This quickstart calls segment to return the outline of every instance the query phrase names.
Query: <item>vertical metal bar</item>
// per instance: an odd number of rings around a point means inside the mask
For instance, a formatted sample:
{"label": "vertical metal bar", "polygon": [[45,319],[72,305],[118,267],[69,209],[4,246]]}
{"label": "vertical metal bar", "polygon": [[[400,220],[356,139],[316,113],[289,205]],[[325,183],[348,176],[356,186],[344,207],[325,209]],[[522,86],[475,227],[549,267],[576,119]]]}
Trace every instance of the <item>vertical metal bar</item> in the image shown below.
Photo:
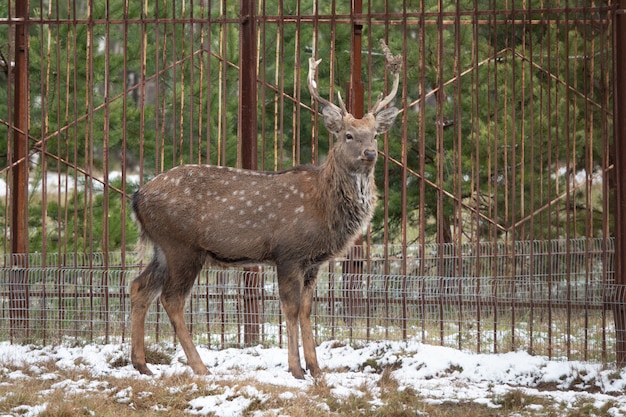
{"label": "vertical metal bar", "polygon": [[362,0],[354,0],[352,4],[351,20],[352,22],[351,45],[351,73],[350,82],[348,88],[347,101],[348,111],[356,118],[361,118],[364,114],[364,85],[361,76],[362,54],[362,34],[363,28],[362,15],[363,11],[362,4]]}
{"label": "vertical metal bar", "polygon": [[[463,138],[461,126],[462,114],[461,104],[462,98],[461,83],[463,79],[459,76],[462,72],[461,61],[461,5],[459,0],[456,0],[456,11],[454,29],[455,46],[454,51],[455,57],[454,70],[454,74],[458,77],[455,83],[454,114],[453,120],[455,131],[454,133],[455,137],[454,145],[457,150],[455,183],[456,195],[460,197],[462,194],[462,182],[463,174],[461,157],[462,153],[462,144]],[[463,259],[462,243],[463,227],[461,205],[456,203],[454,213],[455,217],[454,222],[455,233],[453,247],[454,247],[455,275],[458,279],[457,286],[458,293],[457,300],[457,306],[458,310],[457,317],[458,334],[457,344],[458,350],[463,348],[462,341],[464,304],[463,303],[463,288],[464,284],[462,263]]]}
{"label": "vertical metal bar", "polygon": [[[389,135],[385,135],[385,139],[383,142],[383,160],[382,162],[384,175],[383,184],[383,219],[389,219],[390,183],[390,165],[389,154],[390,150],[389,143]],[[383,270],[383,275],[389,276],[391,271],[390,264],[390,230],[388,221],[383,221],[383,257],[384,261]],[[385,338],[389,338],[389,328],[391,324],[389,296],[389,280],[384,278],[383,284],[384,292],[383,299],[385,316]],[[372,58],[370,61],[368,73],[372,75]],[[371,91],[371,81],[370,88],[369,101],[372,102]],[[385,12],[388,13],[389,5],[387,1]],[[388,22],[385,26],[385,33],[388,33]],[[371,14],[370,14],[368,24],[371,25]],[[369,8],[370,12],[372,9],[370,1]],[[370,37],[369,44],[373,43]],[[406,84],[403,81],[403,86]]]}
{"label": "vertical metal bar", "polygon": [[[145,143],[144,139],[145,135],[146,111],[146,81],[148,40],[147,35],[147,26],[146,19],[148,16],[148,9],[146,6],[145,2],[141,2],[140,11],[140,16],[141,20],[140,27],[141,41],[140,39],[139,56],[140,64],[139,71],[139,80],[140,84],[139,95],[139,103],[138,101],[140,122],[139,125],[139,185],[143,184],[145,156]],[[210,149],[208,145],[206,149]]]}
{"label": "vertical metal bar", "polygon": [[[347,89],[347,109],[356,119],[364,116],[364,86],[361,76],[362,52],[362,0],[354,0],[351,9],[352,32],[351,37],[351,72],[350,81]],[[361,305],[363,304],[360,279],[361,281],[363,273],[363,236],[359,236],[348,252],[347,257],[342,266],[344,277],[344,304],[347,321],[351,323]]]}
{"label": "vertical metal bar", "polygon": [[[301,0],[296,1],[295,9],[296,19],[294,23],[295,28],[294,41],[294,47],[293,86],[292,95],[299,103],[299,85],[298,81],[299,75],[299,67],[301,44],[301,36],[302,32],[301,27]],[[300,125],[300,117],[299,106],[292,104],[291,103],[292,115],[291,119],[292,123],[291,129],[292,133],[292,139],[293,165],[297,165],[301,164],[301,140],[299,127]]]}
{"label": "vertical metal bar", "polygon": [[[335,262],[329,262],[329,281],[328,285],[329,289],[329,295],[328,299],[329,305],[329,309],[331,316],[331,337],[336,339],[337,320],[338,316],[337,311],[337,300],[341,300],[341,294],[337,292],[338,285],[335,278]],[[336,7],[336,2],[333,0],[331,6],[332,16],[330,26],[330,55],[329,59],[330,71],[330,80],[329,99],[332,98],[334,82],[335,72],[334,72],[336,57],[335,49],[336,43],[337,32],[336,28],[337,24],[335,17]],[[315,41],[314,50],[314,56],[318,56],[318,43]],[[329,140],[329,150],[333,142],[333,136],[328,134]],[[320,34],[316,33],[316,38],[317,40]],[[315,122],[317,116],[314,116],[313,121]],[[316,126],[314,122],[312,126]]]}
{"label": "vertical metal bar", "polygon": [[444,213],[444,196],[442,192],[444,188],[444,157],[445,153],[444,144],[443,119],[444,89],[444,61],[443,57],[444,51],[444,30],[443,21],[444,5],[443,0],[438,0],[437,26],[438,30],[437,37],[437,56],[436,87],[437,91],[436,96],[436,150],[437,154],[436,161],[436,172],[437,194],[436,209],[437,235],[436,240],[438,247],[437,259],[438,263],[437,271],[439,298],[438,314],[439,318],[439,344],[443,346],[445,338],[445,305],[447,302],[445,295],[447,291],[446,285],[447,281],[445,277],[448,273],[446,266],[448,260],[445,253],[446,245],[449,241],[450,226]]}
{"label": "vertical metal bar", "polygon": [[[511,109],[518,99],[517,77],[522,77],[518,72],[516,63],[514,59],[511,64],[511,72],[509,76],[510,84],[510,99],[505,101],[505,106],[510,106],[505,113],[505,121],[510,117],[510,130],[505,136],[505,151],[510,157],[506,162],[506,173],[511,173],[508,177],[507,185],[510,184],[509,198],[506,199],[508,206],[509,214],[507,218],[511,225],[515,223],[515,214],[518,208],[517,195],[518,190],[517,183],[519,175],[517,171],[517,163],[518,159],[517,150],[519,139],[517,133],[517,112]],[[511,233],[507,236],[511,239],[507,241],[507,266],[506,277],[509,282],[509,288],[511,300],[510,309],[510,323],[511,321],[510,338],[511,348],[515,350],[516,338],[516,321],[517,317],[516,298],[515,250],[515,245],[519,235],[516,229],[512,226]],[[510,46],[514,52],[517,52],[517,44],[514,41]],[[512,2],[512,15],[516,16],[515,2]],[[509,28],[513,35],[515,32],[515,25]],[[506,141],[510,137],[510,142]],[[505,127],[509,123],[505,123]],[[505,189],[509,190],[509,186]]]}
{"label": "vertical metal bar", "polygon": [[[524,205],[524,178],[525,174],[523,129],[518,135],[518,125],[525,125],[520,120],[524,121],[525,109],[523,105],[520,112],[513,111],[514,103],[524,102],[524,81],[518,84],[517,80],[524,77],[523,62],[521,60],[518,71],[517,59],[511,62],[510,87],[511,93],[509,114],[511,119],[509,136],[511,140],[509,144],[510,156],[508,163],[510,167],[510,175],[509,180],[511,185],[510,194],[509,216],[513,225],[517,214]],[[510,312],[511,329],[510,334],[511,349],[515,350],[517,341],[517,320],[519,316],[517,300],[516,244],[522,235],[522,231],[512,227],[507,248],[507,278],[510,282],[510,295],[511,299]],[[521,46],[516,41],[510,46],[514,52],[524,54],[525,43],[522,38]],[[517,8],[513,2],[513,14],[517,15]],[[516,30],[512,28],[512,33],[515,34]],[[517,49],[521,47],[521,53]]]}
{"label": "vertical metal bar", "polygon": [[14,81],[13,144],[13,160],[15,164],[12,170],[12,195],[11,254],[23,254],[28,252],[28,219],[27,212],[28,176],[28,96],[29,92],[28,87],[28,1],[17,1],[15,8],[15,66],[13,71]]}
{"label": "vertical metal bar", "polygon": [[[47,163],[47,158],[43,157],[40,159],[42,176],[41,189],[41,219],[48,219],[48,200],[47,177],[48,168]],[[43,220],[41,230],[41,243],[42,260],[41,267],[47,268],[48,236],[48,231],[47,222]],[[41,121],[41,131],[45,133],[47,123],[45,105],[42,104],[36,117]],[[39,80],[40,91],[45,91],[46,82],[45,81],[48,74],[45,68],[49,68],[48,64],[42,64]],[[42,282],[42,304],[47,306],[47,283],[45,279]],[[42,41],[45,37],[44,32],[45,28],[40,24],[37,28],[37,35]],[[47,340],[48,328],[44,323],[42,326],[42,336],[44,345]],[[39,51],[35,51],[41,56],[44,56],[44,51],[46,47],[44,42],[40,42]],[[42,323],[46,322],[48,314],[47,309],[42,309],[41,314]],[[41,144],[41,156],[45,155],[47,147],[45,143]]]}
{"label": "vertical metal bar", "polygon": [[[284,157],[284,135],[281,133],[284,132],[284,111],[285,107],[284,82],[284,70],[285,66],[280,64],[285,60],[284,29],[284,24],[281,22],[276,32],[275,74],[274,81],[278,87],[279,95],[275,101],[274,110],[274,170],[282,169]],[[279,8],[279,12],[282,17],[284,11],[281,3]]]}
{"label": "vertical metal bar", "polygon": [[[548,355],[551,359],[553,351],[553,307],[554,303],[553,278],[553,263],[548,261],[547,270],[546,290],[548,295],[547,306],[547,331]],[[553,113],[553,104],[552,99],[554,87],[549,82],[546,89],[545,98],[542,95],[541,112],[541,123]],[[550,239],[553,235],[552,230],[552,226],[554,219],[554,211],[552,207],[553,196],[555,192],[553,187],[547,187],[546,197],[549,202],[549,206],[547,220],[549,233],[541,235],[542,239]],[[551,128],[547,134],[546,142],[547,166],[550,167],[558,163],[558,159],[553,156],[556,152],[554,150],[555,142],[553,130]],[[553,65],[553,53],[552,48],[548,48],[541,59],[542,66],[545,66],[550,73],[554,72]],[[541,22],[547,27],[546,42],[547,45],[552,45],[554,37],[552,33],[553,29],[549,22],[548,17]],[[553,248],[549,240],[545,246],[546,249],[547,259],[552,259],[552,254]]]}
{"label": "vertical metal bar", "polygon": [[[127,92],[129,87],[128,82],[129,74],[128,70],[129,62],[128,56],[129,34],[129,13],[128,4],[125,4],[124,9],[123,42],[123,59],[124,65],[123,70],[123,90],[125,93],[123,97],[123,126],[127,125],[128,94]],[[126,176],[127,140],[126,129],[122,129],[122,135],[121,164],[121,189],[126,191]],[[126,225],[127,201],[122,194],[121,199],[121,220],[120,242],[126,242]],[[124,270],[126,266],[126,245],[121,245],[121,266],[123,270],[119,276],[119,284],[122,288],[126,288],[126,274]],[[108,342],[109,336],[109,320],[106,320],[106,339]],[[125,305],[124,301],[126,293],[122,292],[120,301]],[[109,304],[107,300],[105,313],[109,315]],[[108,299],[109,289],[108,281],[105,290]],[[122,341],[125,336],[124,328],[122,328]]]}
{"label": "vertical metal bar", "polygon": [[221,2],[220,17],[221,21],[219,38],[221,58],[219,68],[219,83],[220,87],[218,95],[219,97],[219,108],[218,143],[217,150],[218,154],[217,161],[217,165],[226,165],[226,151],[228,127],[228,114],[227,110],[228,96],[228,85],[227,74],[228,66],[226,61],[228,54],[227,46],[229,42],[228,33],[229,33],[228,26],[226,22],[226,1]]}
{"label": "vertical metal bar", "polygon": [[28,261],[27,257],[28,247],[28,179],[29,171],[28,162],[28,140],[29,100],[28,77],[28,22],[29,0],[23,0],[15,2],[15,67],[12,73],[14,84],[14,106],[12,131],[13,135],[13,160],[11,198],[11,226],[10,230],[11,250],[10,296],[11,338],[17,330],[22,334],[28,332]]}
{"label": "vertical metal bar", "polygon": [[[240,89],[239,130],[241,141],[241,156],[242,168],[257,170],[258,153],[257,148],[257,72],[256,27],[256,0],[240,0],[241,13],[240,30]],[[259,342],[260,328],[259,319],[261,291],[259,285],[259,267],[247,268],[244,274],[244,344],[249,345]]]}
{"label": "vertical metal bar", "polygon": [[[425,248],[426,242],[425,229],[426,223],[424,219],[426,207],[425,201],[426,193],[426,183],[425,179],[426,167],[426,136],[425,121],[426,117],[425,106],[426,76],[426,50],[425,9],[421,6],[418,25],[419,27],[419,56],[418,71],[419,77],[417,84],[419,88],[420,100],[418,110],[418,128],[419,136],[418,145],[419,163],[419,175],[418,179],[419,189],[419,205],[418,209],[419,215],[419,276],[424,278],[426,274],[426,254]],[[420,292],[421,334],[420,341],[425,343],[428,332],[427,329],[427,309],[429,306],[426,302],[426,280],[423,278],[420,281]]]}
{"label": "vertical metal bar", "polygon": [[[268,128],[267,118],[264,111],[262,111],[260,134],[261,148],[262,150],[260,170],[266,170],[266,158],[265,154],[266,144],[266,132]],[[257,56],[259,55],[258,50],[265,51],[267,43],[267,34],[268,26],[264,19],[259,19],[258,26],[258,33]],[[259,84],[263,86],[267,86],[267,65],[263,64],[257,69],[258,73]],[[259,96],[259,102],[265,106],[265,102],[267,98],[267,89],[262,87]],[[266,14],[266,6],[265,2],[262,2],[258,10],[258,15],[264,17]]]}
{"label": "vertical metal bar", "polygon": [[[596,247],[591,238],[594,232],[593,219],[593,204],[591,198],[592,192],[593,162],[594,122],[588,99],[584,101],[585,124],[585,130],[588,134],[585,145],[586,149],[583,151],[585,155],[585,169],[586,175],[585,182],[585,238],[586,236],[584,259],[585,264],[584,269],[585,280],[584,289],[584,298],[589,300],[590,288],[593,283],[593,275],[592,271],[593,265],[591,249],[595,252]],[[584,336],[583,345],[583,360],[587,361],[590,345],[589,335],[590,317],[593,313],[589,310],[590,304],[585,304],[582,308]],[[596,42],[592,41],[583,45],[583,56],[595,56]],[[591,100],[595,99],[595,95],[590,85],[590,80],[586,78],[583,82],[584,88],[588,93]],[[583,64],[586,68],[588,66],[589,73],[595,73],[596,62],[593,58],[587,63]],[[588,30],[589,24],[585,30]]]}
{"label": "vertical metal bar", "polygon": [[[176,80],[170,86],[172,93],[172,101],[170,104],[173,110],[167,115],[172,117],[169,122],[167,127],[172,129],[171,142],[173,150],[172,161],[173,166],[184,164],[183,155],[183,133],[182,124],[184,118],[182,114],[184,106],[184,70],[179,65],[175,65],[170,68],[172,80]],[[166,26],[171,26],[171,28],[166,30],[164,35],[168,41],[164,42],[166,46],[164,52],[164,62],[169,62],[166,54],[168,51],[168,45],[171,45],[170,57],[176,59],[180,56],[178,36],[176,29],[177,24],[173,23],[177,20],[177,4],[173,0],[171,7],[172,18],[167,20]]]}
{"label": "vertical metal bar", "polygon": [[[608,127],[614,120],[609,111],[605,111],[601,120],[602,130],[602,156],[602,210],[603,214],[602,227],[602,236],[604,236],[602,247],[602,300],[609,300],[609,294],[614,295],[608,285],[614,279],[610,269],[615,266],[613,253],[609,253],[608,249],[611,241],[610,222],[613,217],[610,194],[613,185],[611,180],[613,176],[609,171],[612,161],[611,157],[612,139]],[[603,56],[608,57],[601,60],[602,74],[602,84],[605,90],[609,91],[613,79],[609,67],[616,60],[611,37],[606,36],[602,46]],[[603,307],[601,320],[602,336],[602,360],[606,363],[608,328],[607,324],[609,316],[607,309]],[[609,94],[603,94],[603,108],[610,109],[610,101]],[[622,87],[621,99],[626,101],[626,95]],[[622,40],[622,45],[626,48],[626,40]],[[622,52],[622,62],[626,58]],[[622,32],[625,29],[622,21]],[[624,132],[622,138],[626,137]],[[622,121],[624,115],[622,112]]]}
{"label": "vertical metal bar", "polygon": [[[109,234],[110,223],[108,214],[110,203],[109,174],[110,150],[109,144],[111,120],[112,84],[111,51],[113,47],[110,42],[111,22],[111,9],[107,5],[105,29],[105,84],[104,88],[105,94],[104,100],[106,104],[104,111],[103,163],[103,198],[102,203],[103,207],[102,222],[102,251],[104,255],[104,272],[98,278],[100,282],[105,290],[104,298],[105,308],[109,308],[108,289],[109,245]],[[93,312],[93,292],[90,292],[90,301],[91,311]],[[106,338],[108,343],[109,322],[107,320],[106,325]],[[93,233],[93,223],[89,222],[91,233]],[[90,316],[90,321],[94,320],[92,312]],[[94,200],[91,200],[90,204],[94,205]],[[94,337],[92,332],[89,337]],[[92,281],[94,277],[90,274]]]}
{"label": "vertical metal bar", "polygon": [[[368,230],[367,238],[365,243],[366,247],[364,255],[365,262],[367,262],[366,275],[364,284],[365,304],[363,307],[364,314],[366,318],[366,340],[369,341],[371,336],[372,318],[373,312],[371,299],[370,295],[372,291],[372,277],[371,248],[372,242],[371,235],[369,232],[371,226]],[[367,64],[367,73],[369,74],[370,86],[369,91],[371,92],[372,59],[370,54]],[[371,28],[372,10],[370,0],[367,7],[367,25]],[[372,40],[370,36],[367,41],[367,50],[371,52]],[[388,27],[385,27],[385,31],[387,31]],[[371,93],[369,96],[371,103]],[[388,334],[388,329],[386,329],[386,333]]]}
{"label": "vertical metal bar", "polygon": [[[401,247],[402,261],[401,268],[402,282],[401,287],[402,298],[401,302],[402,314],[402,335],[403,339],[408,339],[408,303],[407,272],[408,220],[408,191],[407,187],[409,146],[408,141],[408,130],[407,113],[405,110],[402,114],[401,159],[402,161],[401,174]],[[408,34],[406,29],[407,15],[407,5],[405,0],[403,7],[403,23],[405,27],[403,31],[402,44],[402,52],[403,60],[402,65],[405,70],[408,66],[407,51]],[[401,94],[403,98],[407,96],[408,86],[406,78],[407,70],[403,71],[403,80]]]}
{"label": "vertical metal bar", "polygon": [[[571,342],[572,320],[572,296],[571,292],[572,288],[572,273],[571,266],[572,260],[571,249],[571,240],[575,235],[575,214],[570,210],[566,210],[566,228],[565,232],[566,240],[565,250],[566,270],[566,292],[567,296],[566,313],[566,354],[568,359],[571,359]],[[567,146],[566,157],[568,168],[568,172],[575,171],[576,167],[573,159],[576,152],[576,145],[572,138],[572,130],[571,115],[577,113],[570,110],[570,106],[566,106],[564,110],[564,117],[566,118],[565,133]],[[566,184],[566,207],[572,207],[571,182],[568,177]],[[569,12],[567,8],[564,14],[565,18],[564,25],[565,33],[569,33],[570,19]],[[566,65],[565,70],[565,81],[568,86],[572,85],[570,70],[570,65]],[[569,35],[564,38],[564,46],[566,51],[570,51]],[[569,88],[565,90],[566,102],[572,102]]]}
{"label": "vertical metal bar", "polygon": [[615,297],[614,309],[616,333],[616,357],[618,366],[623,367],[626,363],[626,304],[625,292],[620,290],[626,283],[626,148],[626,78],[622,76],[626,71],[626,0],[620,0],[614,16],[614,66],[613,73],[615,89],[614,147],[615,175],[614,173],[615,189],[614,205],[615,225],[615,282],[618,286],[615,295],[621,294],[621,297]]}
{"label": "vertical metal bar", "polygon": [[[471,233],[475,237],[474,248],[476,255],[475,269],[476,283],[474,287],[476,304],[475,318],[476,324],[476,352],[481,354],[482,342],[482,304],[483,299],[482,294],[482,279],[483,275],[482,271],[483,255],[480,240],[478,209],[480,208],[480,195],[478,191],[475,199],[476,209],[476,213],[473,220],[475,232]],[[478,167],[480,167],[480,153],[478,152],[480,140],[480,134],[478,124],[480,113],[480,106],[475,93],[472,99],[472,113],[471,117],[472,123],[475,127],[474,138],[475,154],[472,180],[476,185],[471,188],[479,190],[480,174]],[[478,91],[479,85],[479,63],[480,59],[478,45],[479,34],[478,15],[478,0],[474,0],[473,7],[473,31],[472,35],[473,41],[473,46],[472,51],[474,68],[472,81],[474,91]]]}
{"label": "vertical metal bar", "polygon": [[[213,86],[212,77],[213,70],[211,54],[207,52],[206,57],[206,86],[207,90],[206,109],[207,122],[206,135],[206,149],[205,162],[210,164],[212,160],[211,143],[213,137],[212,133],[213,129],[211,128],[212,103]],[[210,4],[207,4],[206,11],[206,36],[203,41],[203,45],[208,51],[209,45],[213,45],[213,39],[211,27],[212,15],[212,8]],[[202,2],[203,6],[204,8],[204,2]]]}
{"label": "vertical metal bar", "polygon": [[[191,23],[188,30],[190,40],[189,45],[184,54],[190,55],[189,79],[188,84],[191,91],[194,91],[194,95],[198,94],[198,103],[202,103],[202,89],[196,93],[195,91],[196,79],[196,68],[200,68],[200,62],[196,63],[196,59],[201,60],[201,56],[196,58],[194,51],[196,47],[195,42],[195,29],[196,27],[194,13],[195,6],[193,0],[191,0],[188,11]],[[196,147],[200,151],[199,145],[201,134],[201,128],[199,123],[197,132],[194,131],[194,116],[198,114],[200,120],[202,113],[196,113],[196,100],[189,100],[189,109],[186,113],[189,115],[187,124],[189,127],[188,137],[189,143],[189,163],[193,163],[201,156],[195,154]],[[196,136],[198,139],[198,143],[194,144]],[[187,11],[186,6],[183,10]]]}
{"label": "vertical metal bar", "polygon": [[[530,232],[524,236],[529,236],[530,245],[529,246],[529,266],[528,277],[530,286],[529,291],[529,298],[530,302],[529,307],[528,323],[529,327],[529,342],[528,351],[532,353],[534,350],[534,340],[535,326],[534,315],[535,309],[534,302],[535,298],[534,294],[535,266],[535,246],[532,241],[535,239],[534,232],[534,216],[530,221]],[[531,104],[529,114],[529,132],[522,135],[523,139],[527,134],[531,137],[535,137],[535,105],[534,94],[531,93],[527,95]],[[527,54],[529,61],[529,65],[532,69],[534,59],[533,54],[533,39],[531,30],[524,31],[528,33],[529,40],[525,43],[528,49]],[[530,153],[530,169],[531,175],[536,175],[535,160],[535,145],[531,143]],[[530,206],[535,200],[536,191],[535,182],[533,179],[529,194]],[[530,92],[534,91],[534,77],[530,76],[529,81]],[[532,5],[528,5],[529,13],[531,13]]]}

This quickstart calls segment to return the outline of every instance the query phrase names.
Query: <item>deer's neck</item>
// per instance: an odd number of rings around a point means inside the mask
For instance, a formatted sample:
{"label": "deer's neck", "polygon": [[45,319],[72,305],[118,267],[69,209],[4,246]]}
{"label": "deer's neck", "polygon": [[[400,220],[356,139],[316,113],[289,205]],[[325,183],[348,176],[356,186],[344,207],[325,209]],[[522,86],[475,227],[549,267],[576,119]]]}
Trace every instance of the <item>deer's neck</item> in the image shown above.
{"label": "deer's neck", "polygon": [[325,213],[327,223],[332,232],[350,239],[361,233],[370,221],[372,217],[376,201],[376,194],[373,173],[373,167],[365,172],[350,172],[332,161],[332,155],[329,155],[329,159],[322,165],[319,185],[320,195],[319,202],[321,211]]}

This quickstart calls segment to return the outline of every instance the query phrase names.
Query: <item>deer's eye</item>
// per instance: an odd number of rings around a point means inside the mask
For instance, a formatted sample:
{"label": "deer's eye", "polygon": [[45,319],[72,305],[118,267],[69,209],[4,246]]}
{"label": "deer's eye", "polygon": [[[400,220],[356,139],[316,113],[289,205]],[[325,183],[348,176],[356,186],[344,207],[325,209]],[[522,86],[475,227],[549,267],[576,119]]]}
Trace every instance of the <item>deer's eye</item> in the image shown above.
{"label": "deer's eye", "polygon": [[354,139],[353,135],[350,133],[346,133],[345,137],[347,141],[348,140],[349,141]]}

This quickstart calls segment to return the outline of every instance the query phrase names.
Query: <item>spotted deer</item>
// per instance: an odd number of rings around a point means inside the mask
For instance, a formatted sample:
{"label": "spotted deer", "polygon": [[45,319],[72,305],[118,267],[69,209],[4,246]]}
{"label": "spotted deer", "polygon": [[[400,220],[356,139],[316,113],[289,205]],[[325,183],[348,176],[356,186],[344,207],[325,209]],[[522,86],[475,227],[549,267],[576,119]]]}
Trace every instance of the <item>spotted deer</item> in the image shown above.
{"label": "spotted deer", "polygon": [[288,340],[288,369],[295,378],[304,379],[298,348],[298,324],[301,330],[305,364],[313,378],[320,375],[310,317],[317,274],[321,264],[342,253],[365,229],[372,217],[377,197],[374,182],[374,168],[377,158],[377,136],[390,129],[398,113],[395,107],[385,108],[397,94],[399,75],[398,57],[392,57],[383,42],[388,62],[387,68],[395,74],[391,94],[380,98],[363,118],[358,119],[348,112],[339,95],[340,107],[320,97],[314,77],[320,60],[309,59],[308,87],[312,97],[323,106],[322,115],[325,126],[337,139],[321,166],[304,165],[278,172],[263,172],[206,165],[183,165],[162,173],[141,187],[133,196],[132,207],[143,237],[152,242],[154,249],[153,259],[130,286],[132,333],[131,362],[141,374],[152,374],[146,363],[144,344],[144,323],[149,306],[158,295],[188,359],[188,364],[197,375],[209,373],[193,343],[184,320],[185,302],[204,263],[226,266],[268,264],[275,265],[281,306],[286,321]]}

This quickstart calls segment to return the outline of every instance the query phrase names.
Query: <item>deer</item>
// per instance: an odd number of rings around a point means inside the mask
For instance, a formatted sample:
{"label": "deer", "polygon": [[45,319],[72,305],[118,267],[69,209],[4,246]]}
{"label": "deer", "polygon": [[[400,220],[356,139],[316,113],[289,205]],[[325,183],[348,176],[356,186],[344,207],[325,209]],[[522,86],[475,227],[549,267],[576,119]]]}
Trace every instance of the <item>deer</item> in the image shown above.
{"label": "deer", "polygon": [[159,174],[139,188],[132,197],[132,210],[140,229],[141,240],[153,243],[153,258],[130,285],[131,313],[131,363],[141,374],[152,375],[146,363],[144,340],[144,327],[147,310],[158,296],[187,358],[187,365],[198,375],[210,374],[198,353],[186,325],[184,315],[186,301],[198,275],[205,263],[225,267],[267,264],[275,266],[280,304],[286,321],[288,353],[288,370],[296,379],[304,379],[306,370],[302,369],[298,347],[300,330],[306,368],[314,379],[322,374],[318,361],[310,317],[318,272],[323,263],[342,254],[366,229],[372,218],[377,198],[373,170],[378,156],[377,137],[391,128],[399,111],[396,107],[385,108],[396,96],[399,80],[399,57],[393,57],[385,44],[381,41],[387,61],[386,69],[395,75],[391,92],[386,96],[381,95],[365,116],[359,119],[348,112],[339,93],[339,106],[321,97],[314,79],[320,60],[309,58],[308,89],[312,98],[322,106],[323,123],[336,140],[321,165],[300,165],[282,171],[264,172],[209,165],[181,165]]}

